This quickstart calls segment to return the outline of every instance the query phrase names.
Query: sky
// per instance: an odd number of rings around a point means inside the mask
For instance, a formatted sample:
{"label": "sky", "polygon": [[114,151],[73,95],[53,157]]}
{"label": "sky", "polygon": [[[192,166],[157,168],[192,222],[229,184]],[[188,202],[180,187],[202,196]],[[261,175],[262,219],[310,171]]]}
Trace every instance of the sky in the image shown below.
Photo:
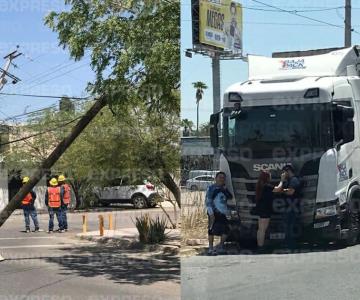
{"label": "sky", "polygon": [[[276,11],[263,11],[258,9],[275,10],[262,5],[252,0],[236,0],[244,6],[243,13],[243,53],[270,56],[273,52],[282,51],[303,50],[336,47],[342,47],[344,43],[344,29],[311,21],[288,13]],[[185,56],[185,50],[192,47],[191,16],[191,0],[181,0],[181,57],[182,73],[181,77],[182,91],[181,115],[182,119],[191,119],[196,125],[196,106],[195,91],[191,82],[201,81],[205,82],[209,88],[205,91],[203,99],[200,105],[200,124],[208,122],[209,116],[212,112],[212,92],[211,59],[200,55],[195,55],[190,59]],[[301,1],[293,0],[261,0],[261,2],[287,10],[297,10],[299,14],[327,22],[342,27],[344,26],[345,0],[305,0]],[[241,60],[221,61],[221,86],[222,94],[228,86],[234,83],[245,81],[248,75],[248,65]],[[360,0],[352,0],[352,24],[355,31],[352,36],[353,45],[360,44]]]}
{"label": "sky", "polygon": [[[21,79],[17,85],[7,84],[0,92],[7,93],[20,93],[61,96],[65,95],[81,97],[87,95],[85,89],[88,82],[93,81],[94,74],[89,65],[89,56],[78,62],[71,61],[68,51],[58,46],[57,34],[44,25],[44,17],[51,11],[62,11],[68,9],[64,4],[64,0],[0,0],[0,66],[3,67],[5,62],[2,58],[7,54],[15,50],[17,45],[23,54],[13,62],[17,67],[12,66],[9,72]],[[58,103],[56,99],[4,96],[0,95],[0,120],[7,119],[12,116],[39,109]]]}

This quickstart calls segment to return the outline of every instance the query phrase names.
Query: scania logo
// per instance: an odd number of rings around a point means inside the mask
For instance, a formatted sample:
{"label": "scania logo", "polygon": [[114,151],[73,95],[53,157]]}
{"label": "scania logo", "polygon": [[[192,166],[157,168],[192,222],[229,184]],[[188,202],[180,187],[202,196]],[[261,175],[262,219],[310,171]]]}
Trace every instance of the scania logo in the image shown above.
{"label": "scania logo", "polygon": [[287,165],[291,165],[291,163],[265,163],[261,164],[255,164],[253,165],[253,169],[254,171],[269,170],[280,170]]}

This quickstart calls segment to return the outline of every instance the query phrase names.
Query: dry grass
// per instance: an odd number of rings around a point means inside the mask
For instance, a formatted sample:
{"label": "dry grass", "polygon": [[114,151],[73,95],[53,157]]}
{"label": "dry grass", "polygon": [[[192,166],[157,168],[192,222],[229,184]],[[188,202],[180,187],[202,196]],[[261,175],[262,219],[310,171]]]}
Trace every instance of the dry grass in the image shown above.
{"label": "dry grass", "polygon": [[207,238],[207,232],[208,220],[204,205],[205,197],[205,192],[192,192],[186,191],[182,193],[182,199],[181,222],[181,236],[182,244],[186,243],[186,240],[191,239],[203,239]]}

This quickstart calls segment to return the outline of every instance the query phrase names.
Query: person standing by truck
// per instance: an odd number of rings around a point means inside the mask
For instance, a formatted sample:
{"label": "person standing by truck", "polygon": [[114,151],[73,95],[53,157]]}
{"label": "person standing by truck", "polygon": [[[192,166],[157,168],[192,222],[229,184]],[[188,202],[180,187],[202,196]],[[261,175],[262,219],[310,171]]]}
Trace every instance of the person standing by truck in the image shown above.
{"label": "person standing by truck", "polygon": [[[227,218],[227,214],[229,213],[227,205],[227,200],[232,198],[231,193],[227,189],[225,185],[226,175],[224,172],[217,172],[215,179],[215,184],[212,185],[207,189],[205,201],[208,217],[208,236],[209,244],[208,255],[225,254],[224,245],[229,231],[229,227]],[[214,249],[214,236],[220,236],[221,240],[217,250]]]}
{"label": "person standing by truck", "polygon": [[[37,217],[37,212],[34,203],[36,199],[36,194],[33,190],[25,196],[21,203],[24,215],[25,221],[25,230],[28,234],[30,231],[30,216],[35,226],[34,232],[38,232],[39,230],[39,223]],[[22,180],[23,185],[29,182],[30,178],[26,176]]]}
{"label": "person standing by truck", "polygon": [[258,223],[257,240],[258,252],[263,252],[264,250],[265,239],[266,231],[269,225],[272,213],[273,213],[273,205],[274,193],[278,193],[283,191],[281,183],[277,186],[271,185],[271,173],[266,170],[261,170],[256,186],[256,210],[256,214],[259,216]]}
{"label": "person standing by truck", "polygon": [[283,167],[281,177],[281,181],[279,185],[281,187],[284,194],[285,201],[285,223],[286,233],[285,231],[286,243],[290,250],[294,250],[296,247],[296,240],[299,234],[300,224],[299,222],[301,213],[300,198],[300,190],[301,186],[300,181],[295,175],[294,169],[291,165],[287,165]]}
{"label": "person standing by truck", "polygon": [[69,184],[67,182],[66,184],[66,179],[64,175],[59,175],[58,180],[59,185],[63,190],[63,204],[61,207],[62,219],[63,225],[63,229],[66,231],[68,231],[67,212],[68,206],[70,205],[71,201],[71,189]]}

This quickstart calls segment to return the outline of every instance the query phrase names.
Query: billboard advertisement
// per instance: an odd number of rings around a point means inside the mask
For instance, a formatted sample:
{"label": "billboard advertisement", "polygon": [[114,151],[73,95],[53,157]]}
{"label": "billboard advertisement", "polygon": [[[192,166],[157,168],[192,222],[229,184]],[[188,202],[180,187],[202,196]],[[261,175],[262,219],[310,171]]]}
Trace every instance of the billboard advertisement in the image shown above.
{"label": "billboard advertisement", "polygon": [[198,15],[199,20],[198,21],[199,26],[198,31],[200,44],[210,46],[229,51],[235,54],[242,52],[242,24],[243,20],[242,7],[240,3],[230,0],[199,0]]}

